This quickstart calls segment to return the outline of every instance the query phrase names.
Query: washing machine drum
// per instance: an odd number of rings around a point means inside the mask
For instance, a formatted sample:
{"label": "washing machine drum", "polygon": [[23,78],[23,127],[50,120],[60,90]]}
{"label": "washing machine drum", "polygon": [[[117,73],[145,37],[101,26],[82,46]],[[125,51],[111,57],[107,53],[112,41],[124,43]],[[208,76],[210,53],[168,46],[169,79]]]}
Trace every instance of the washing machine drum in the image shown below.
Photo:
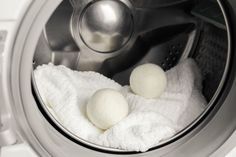
{"label": "washing machine drum", "polygon": [[[235,100],[236,85],[234,81],[235,68],[235,50],[233,40],[236,36],[235,31],[236,11],[236,3],[232,0],[223,1],[209,0],[103,0],[96,1],[90,0],[49,0],[44,2],[35,0],[30,7],[22,22],[14,47],[14,54],[11,60],[12,99],[14,100],[14,109],[20,133],[25,140],[42,156],[97,156],[120,156],[124,155],[135,156],[208,156],[216,150],[232,133],[235,128],[236,115],[235,110]],[[44,86],[47,90],[48,82],[40,82],[35,75],[38,70],[48,67],[67,70],[66,76],[74,72],[81,75],[87,73],[84,71],[91,71],[108,80],[112,79],[122,86],[129,85],[130,74],[135,67],[147,63],[152,63],[158,65],[167,73],[189,60],[200,70],[202,82],[199,89],[205,105],[203,110],[187,125],[169,138],[162,140],[157,144],[142,152],[123,149],[119,147],[109,147],[97,144],[79,137],[68,128],[61,121],[55,114],[64,108],[57,108],[54,112],[44,100],[45,96],[40,92]],[[52,79],[61,76],[50,72],[45,74],[54,89],[64,90]],[[180,68],[175,71],[177,75],[175,79],[189,74]],[[76,80],[71,79],[72,86],[76,86]],[[87,89],[79,89],[84,94]],[[77,127],[84,128],[83,124]],[[132,140],[127,137],[126,141]],[[69,100],[71,95],[67,95]]]}

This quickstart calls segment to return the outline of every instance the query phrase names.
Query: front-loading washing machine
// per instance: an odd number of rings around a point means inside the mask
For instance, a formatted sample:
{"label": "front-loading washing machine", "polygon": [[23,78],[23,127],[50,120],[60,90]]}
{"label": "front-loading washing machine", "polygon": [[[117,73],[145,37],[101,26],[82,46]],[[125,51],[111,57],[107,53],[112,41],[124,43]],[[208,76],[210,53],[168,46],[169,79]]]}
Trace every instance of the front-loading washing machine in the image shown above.
{"label": "front-loading washing machine", "polygon": [[[6,1],[0,0],[0,153],[0,157],[31,156],[64,156],[72,157],[76,156],[87,157],[126,156],[136,156],[155,157],[160,156],[171,157],[175,156],[186,157],[225,156],[236,144],[235,136],[236,120],[236,81],[235,77],[236,55],[235,43],[236,33],[236,0],[230,0],[91,0],[10,0]],[[113,79],[123,85],[128,84],[129,75],[136,65],[151,62],[160,66],[165,70],[169,70],[177,64],[188,57],[193,58],[203,73],[203,87],[202,92],[208,103],[205,109],[192,123],[172,137],[159,143],[145,152],[137,152],[104,147],[92,143],[77,137],[60,124],[47,109],[41,99],[35,81],[33,71],[39,65],[50,63],[57,65],[63,65],[71,69],[79,71],[95,71]]]}

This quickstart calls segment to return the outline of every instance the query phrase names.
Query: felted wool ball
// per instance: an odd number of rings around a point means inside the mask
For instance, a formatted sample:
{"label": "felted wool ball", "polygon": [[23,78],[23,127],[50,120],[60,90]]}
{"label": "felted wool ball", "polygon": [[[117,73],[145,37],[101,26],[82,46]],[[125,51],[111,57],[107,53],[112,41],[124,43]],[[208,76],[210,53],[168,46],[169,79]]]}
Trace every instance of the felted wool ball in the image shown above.
{"label": "felted wool ball", "polygon": [[137,67],[132,71],[130,78],[130,86],[132,91],[136,94],[146,98],[158,98],[164,91],[167,85],[167,78],[165,73],[161,67],[157,65],[149,63],[145,64],[144,64]]}
{"label": "felted wool ball", "polygon": [[111,89],[103,89],[96,91],[94,95],[89,99],[87,106],[87,115],[90,121],[96,126],[101,129],[105,130],[111,127],[120,121],[128,115],[128,104],[124,96],[119,92],[115,90]]}

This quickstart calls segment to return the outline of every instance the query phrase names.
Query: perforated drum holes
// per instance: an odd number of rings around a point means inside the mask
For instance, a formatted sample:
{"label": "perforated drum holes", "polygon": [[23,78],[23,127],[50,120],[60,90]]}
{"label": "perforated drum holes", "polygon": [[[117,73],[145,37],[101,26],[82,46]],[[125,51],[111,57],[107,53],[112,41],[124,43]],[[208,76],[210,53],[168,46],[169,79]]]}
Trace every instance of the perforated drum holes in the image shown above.
{"label": "perforated drum holes", "polygon": [[168,49],[169,49],[168,54],[165,58],[163,62],[162,61],[161,65],[164,70],[168,70],[174,66],[178,61],[180,58],[182,54],[183,49],[183,45],[179,43],[173,43],[175,44],[171,44]]}

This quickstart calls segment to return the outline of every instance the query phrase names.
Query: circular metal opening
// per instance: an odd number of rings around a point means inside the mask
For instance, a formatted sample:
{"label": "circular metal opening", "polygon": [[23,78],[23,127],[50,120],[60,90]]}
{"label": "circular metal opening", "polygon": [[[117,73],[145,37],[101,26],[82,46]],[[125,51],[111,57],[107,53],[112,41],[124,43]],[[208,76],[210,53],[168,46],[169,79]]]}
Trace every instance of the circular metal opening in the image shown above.
{"label": "circular metal opening", "polygon": [[[113,55],[103,56],[92,50],[88,53],[94,57],[100,57],[100,65],[98,69],[91,68],[87,64],[82,70],[90,70],[97,71],[113,79],[122,84],[127,84],[127,78],[134,67],[145,62],[153,62],[161,66],[166,70],[170,69],[182,60],[188,57],[194,58],[202,71],[205,78],[203,84],[204,85],[203,94],[209,102],[204,112],[192,123],[173,137],[167,140],[163,141],[157,146],[151,149],[155,149],[175,141],[186,134],[198,124],[199,124],[202,118],[206,118],[208,113],[214,106],[215,101],[221,91],[228,70],[230,51],[229,49],[230,45],[229,29],[225,13],[220,1],[210,3],[220,10],[220,16],[224,21],[214,19],[212,22],[212,17],[203,14],[201,8],[204,4],[186,2],[182,3],[174,3],[173,10],[178,7],[184,10],[184,14],[178,14],[183,18],[184,16],[184,22],[177,21],[163,25],[141,27],[146,23],[144,19],[139,23],[134,19],[134,33],[138,35],[133,35],[128,44]],[[51,62],[57,65],[62,64],[72,69],[80,70],[81,65],[84,61],[80,60],[83,53],[83,44],[79,44],[74,41],[75,37],[71,33],[71,21],[62,25],[63,30],[68,30],[65,33],[67,38],[62,40],[56,35],[50,32],[55,26],[55,19],[60,15],[67,15],[63,20],[68,21],[73,13],[73,7],[65,1],[64,1],[46,25],[38,44],[35,54],[34,61],[35,59],[34,67]],[[90,146],[115,153],[123,152],[128,153],[132,152],[99,146],[86,141],[74,135],[58,122],[50,113],[41,98],[38,92],[36,83],[33,82],[36,95],[36,99],[39,99],[40,105],[44,110],[44,114],[47,114],[56,125],[66,134],[83,143]],[[170,8],[156,8],[157,13],[163,13]],[[140,50],[139,43],[143,43],[141,51],[144,53],[139,53],[135,55],[133,50]],[[150,8],[142,8],[147,11],[143,17],[152,15],[153,11],[149,14]],[[125,63],[124,58],[132,58],[131,63]],[[164,52],[157,55],[153,52],[162,50]],[[169,36],[165,39],[160,39],[160,36]],[[137,17],[141,12],[136,12]],[[62,21],[56,21],[57,25]],[[159,20],[164,24],[165,20]],[[118,60],[114,60],[114,57],[118,57]],[[126,65],[120,67],[121,63]],[[186,16],[187,12],[191,16]],[[179,10],[173,13],[179,13]],[[66,5],[68,8],[64,9]],[[142,26],[137,28],[135,26]],[[170,14],[172,17],[174,14]]]}
{"label": "circular metal opening", "polygon": [[[111,52],[119,49],[125,45],[131,37],[133,30],[133,20],[132,15],[130,9],[126,5],[119,1],[112,1],[102,0],[104,1],[99,1],[92,3],[84,9],[80,19],[78,16],[79,22],[79,28],[80,35],[85,44],[90,48],[96,51],[101,52]],[[75,19],[77,18],[72,18]]]}

